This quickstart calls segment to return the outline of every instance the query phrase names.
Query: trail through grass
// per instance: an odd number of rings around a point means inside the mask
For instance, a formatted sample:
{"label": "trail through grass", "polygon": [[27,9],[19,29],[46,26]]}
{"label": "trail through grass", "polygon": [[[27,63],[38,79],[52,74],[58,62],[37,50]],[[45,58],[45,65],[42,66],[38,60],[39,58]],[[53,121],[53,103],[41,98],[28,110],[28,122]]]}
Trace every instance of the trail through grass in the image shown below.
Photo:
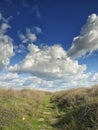
{"label": "trail through grass", "polygon": [[51,95],[50,93],[40,92],[35,91],[35,92],[28,90],[24,90],[20,92],[15,91],[11,90],[0,90],[2,91],[0,97],[0,130],[55,130],[57,129],[53,128],[52,124],[56,122],[55,117],[57,114],[57,112],[52,110],[54,105],[53,103],[50,103],[50,99]]}
{"label": "trail through grass", "polygon": [[97,86],[90,89],[84,89],[84,88],[69,90],[70,91],[65,91],[53,93],[38,91],[30,90],[26,90],[16,91],[9,89],[8,90],[4,89],[0,89],[0,130],[98,130],[98,86]]}

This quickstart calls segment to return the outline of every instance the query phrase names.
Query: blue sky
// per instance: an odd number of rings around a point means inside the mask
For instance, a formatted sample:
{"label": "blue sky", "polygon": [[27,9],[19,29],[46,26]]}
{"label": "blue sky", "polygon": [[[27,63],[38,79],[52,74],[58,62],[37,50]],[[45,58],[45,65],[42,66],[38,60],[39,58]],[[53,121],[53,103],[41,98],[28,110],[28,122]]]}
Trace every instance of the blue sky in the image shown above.
{"label": "blue sky", "polygon": [[69,0],[9,0],[1,0],[0,3],[0,86],[2,87],[19,89],[23,88],[42,89],[40,90],[54,91],[63,90],[77,87],[86,86],[90,86],[98,83],[98,22],[98,0],[73,0],[75,1]]}

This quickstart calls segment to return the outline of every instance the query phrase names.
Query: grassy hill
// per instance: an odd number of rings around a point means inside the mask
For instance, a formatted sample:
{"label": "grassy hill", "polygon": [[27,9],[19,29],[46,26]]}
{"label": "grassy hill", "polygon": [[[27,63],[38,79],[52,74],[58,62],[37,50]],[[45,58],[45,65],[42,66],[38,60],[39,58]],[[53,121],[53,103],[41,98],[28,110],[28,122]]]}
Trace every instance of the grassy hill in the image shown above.
{"label": "grassy hill", "polygon": [[94,86],[94,87],[87,89],[88,88],[83,88],[75,89],[64,91],[52,93],[39,91],[33,90],[26,90],[17,91],[9,89],[0,89],[0,130],[98,130],[98,86]]}

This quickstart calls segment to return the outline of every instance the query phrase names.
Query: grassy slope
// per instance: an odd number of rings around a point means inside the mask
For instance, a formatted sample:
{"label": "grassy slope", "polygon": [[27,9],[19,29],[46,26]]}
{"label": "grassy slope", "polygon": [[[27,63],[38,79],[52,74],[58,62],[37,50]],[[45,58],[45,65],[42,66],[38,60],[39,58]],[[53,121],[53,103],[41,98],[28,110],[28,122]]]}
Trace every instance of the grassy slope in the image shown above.
{"label": "grassy slope", "polygon": [[57,124],[53,125],[56,127],[54,128],[59,128],[63,130],[98,130],[98,86],[96,86],[90,89],[85,89],[83,88],[70,90],[68,91],[56,93],[54,94],[51,100],[51,102],[55,103],[55,106],[59,109],[60,115],[59,122],[57,122]]}
{"label": "grassy slope", "polygon": [[19,91],[7,90],[1,89],[0,92],[0,130],[54,130],[56,129],[51,126],[51,121],[54,117],[56,114],[57,113],[52,110],[53,104],[49,102],[51,95],[51,93],[47,93],[39,91],[25,90]]}
{"label": "grassy slope", "polygon": [[55,93],[50,93],[38,91],[26,90],[19,91],[0,89],[0,130],[98,130],[98,86],[97,86],[90,89],[82,89],[84,88],[72,90],[59,92]]}

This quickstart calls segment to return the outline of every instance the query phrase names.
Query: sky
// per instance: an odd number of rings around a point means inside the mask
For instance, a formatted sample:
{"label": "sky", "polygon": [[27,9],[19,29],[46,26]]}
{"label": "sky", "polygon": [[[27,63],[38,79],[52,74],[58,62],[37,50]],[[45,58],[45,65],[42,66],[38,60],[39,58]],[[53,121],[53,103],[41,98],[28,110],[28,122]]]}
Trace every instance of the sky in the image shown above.
{"label": "sky", "polygon": [[0,0],[0,87],[6,88],[19,89],[37,89],[47,91],[57,91],[69,89],[73,88],[86,87],[98,84],[98,1],[96,0],[61,0]]}

